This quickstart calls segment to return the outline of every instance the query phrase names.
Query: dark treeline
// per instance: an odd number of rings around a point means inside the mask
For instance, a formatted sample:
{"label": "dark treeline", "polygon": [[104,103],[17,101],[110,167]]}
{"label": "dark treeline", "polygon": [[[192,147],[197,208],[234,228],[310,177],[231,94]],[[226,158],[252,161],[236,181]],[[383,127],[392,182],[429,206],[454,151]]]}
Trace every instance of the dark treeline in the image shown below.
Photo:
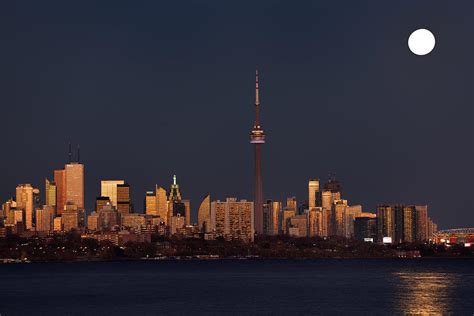
{"label": "dark treeline", "polygon": [[211,241],[193,238],[186,239],[172,238],[166,238],[156,235],[152,236],[152,242],[130,242],[118,246],[109,241],[99,241],[95,239],[81,238],[80,234],[73,232],[67,234],[44,238],[23,238],[13,235],[0,239],[0,259],[17,259],[35,262],[46,261],[65,261],[126,260],[148,258],[205,258],[210,255],[216,258],[241,258],[252,257],[282,259],[351,258],[394,258],[400,256],[400,252],[415,252],[422,257],[466,257],[473,256],[472,250],[461,245],[452,245],[448,247],[444,245],[424,244],[404,244],[387,246],[334,237],[330,238],[293,238],[281,236],[257,238],[254,243],[247,243],[240,241],[228,241],[221,239]]}

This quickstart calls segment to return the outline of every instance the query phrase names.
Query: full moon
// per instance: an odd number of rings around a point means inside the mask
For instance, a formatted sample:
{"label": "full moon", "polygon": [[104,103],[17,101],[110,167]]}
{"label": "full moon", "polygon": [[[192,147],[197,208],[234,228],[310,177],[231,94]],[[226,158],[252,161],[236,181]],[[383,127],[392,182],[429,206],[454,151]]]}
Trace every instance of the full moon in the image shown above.
{"label": "full moon", "polygon": [[433,50],[435,46],[435,38],[433,34],[429,30],[425,29],[418,29],[411,34],[408,40],[408,46],[412,53],[421,56],[429,54]]}

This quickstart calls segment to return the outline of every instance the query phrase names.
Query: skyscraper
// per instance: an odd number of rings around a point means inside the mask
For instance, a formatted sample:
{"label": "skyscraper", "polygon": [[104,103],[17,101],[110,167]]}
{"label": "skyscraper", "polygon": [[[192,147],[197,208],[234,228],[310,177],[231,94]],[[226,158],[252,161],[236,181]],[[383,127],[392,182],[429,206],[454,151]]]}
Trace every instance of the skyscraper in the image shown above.
{"label": "skyscraper", "polygon": [[258,235],[262,235],[264,233],[263,222],[263,193],[261,173],[261,157],[260,146],[265,143],[265,135],[263,130],[260,124],[260,111],[259,88],[259,83],[258,70],[256,70],[255,103],[255,120],[253,128],[250,135],[250,143],[255,146],[255,185],[255,202],[254,219],[255,231]]}
{"label": "skyscraper", "polygon": [[347,200],[335,200],[332,206],[332,235],[339,236],[345,236],[345,218],[344,218],[346,211],[346,209],[348,206]]}
{"label": "skyscraper", "polygon": [[[172,220],[172,217],[183,217],[185,226],[188,223],[190,214],[190,207],[189,200],[182,200],[182,197],[179,186],[177,182],[177,178],[175,174],[173,177],[173,182],[170,189],[168,204],[168,222]],[[181,221],[177,221],[176,223],[181,223]]]}
{"label": "skyscraper", "polygon": [[151,191],[147,191],[146,193],[145,200],[145,213],[148,215],[158,215],[157,212],[157,201],[155,192]]}
{"label": "skyscraper", "polygon": [[84,165],[77,162],[73,162],[65,165],[66,189],[66,196],[65,203],[73,203],[77,205],[78,209],[84,209]]}
{"label": "skyscraper", "polygon": [[272,233],[274,235],[279,235],[281,232],[281,222],[282,206],[282,202],[274,201],[273,200],[272,207],[271,215]]}
{"label": "skyscraper", "polygon": [[288,197],[286,201],[286,208],[287,210],[291,210],[295,212],[296,215],[297,209],[297,202],[296,197],[292,196],[294,197]]}
{"label": "skyscraper", "polygon": [[207,194],[201,203],[201,204],[198,211],[198,223],[199,229],[203,232],[210,232],[212,228],[211,221],[210,223],[211,218],[211,214],[210,209],[211,205],[210,194]]}
{"label": "skyscraper", "polygon": [[295,237],[301,238],[302,237],[308,237],[308,217],[305,213],[300,215],[296,215],[288,219],[288,235]]}
{"label": "skyscraper", "polygon": [[188,199],[184,200],[182,200],[183,205],[184,203],[185,213],[185,225],[190,225],[190,200]]}
{"label": "skyscraper", "polygon": [[282,207],[282,203],[277,201],[267,200],[264,206],[264,227],[266,235],[279,235],[281,231],[281,227]]}
{"label": "skyscraper", "polygon": [[173,177],[173,182],[170,189],[169,200],[172,201],[181,201],[182,199],[182,198],[179,186],[177,183],[177,178],[175,174]]}
{"label": "skyscraper", "polygon": [[416,229],[417,233],[416,237],[417,241],[427,241],[431,236],[428,235],[428,206],[426,205],[417,205],[416,207],[415,205],[416,211]]}
{"label": "skyscraper", "polygon": [[25,228],[29,230],[33,227],[33,208],[34,204],[33,197],[33,187],[29,184],[19,184],[16,188],[16,197],[17,209],[21,209],[24,210]]}
{"label": "skyscraper", "polygon": [[354,225],[354,238],[357,240],[364,241],[367,239],[371,240],[372,242],[376,241],[377,235],[377,219],[375,214],[365,213],[361,213],[361,215],[355,218]]}
{"label": "skyscraper", "polygon": [[314,207],[310,209],[309,209],[307,214],[308,220],[308,233],[309,237],[322,236],[323,236],[323,232],[322,228],[323,220],[322,216],[323,214],[322,207]]}
{"label": "skyscraper", "polygon": [[123,184],[118,184],[117,187],[117,210],[121,215],[127,214],[131,212],[130,190],[130,186],[127,182]]}
{"label": "skyscraper", "polygon": [[80,225],[80,212],[76,203],[74,202],[67,202],[61,216],[62,227],[65,232],[67,232],[73,229],[78,229]]}
{"label": "skyscraper", "polygon": [[109,197],[110,201],[113,206],[117,207],[117,186],[125,184],[125,180],[102,180],[101,183],[101,196],[104,197]]}
{"label": "skyscraper", "polygon": [[98,212],[97,225],[97,230],[108,231],[119,224],[119,214],[114,206],[110,204],[108,204]]}
{"label": "skyscraper", "polygon": [[309,193],[308,200],[308,204],[309,210],[311,210],[317,206],[319,206],[319,197],[318,199],[319,191],[319,180],[317,179],[310,179],[308,183],[308,195]]}
{"label": "skyscraper", "polygon": [[332,231],[332,226],[331,217],[332,211],[333,197],[333,193],[329,190],[325,190],[321,193],[322,217],[322,236],[327,236],[331,235]]}
{"label": "skyscraper", "polygon": [[225,202],[217,201],[211,202],[211,221],[215,223],[216,235],[229,240],[241,240],[251,242],[254,240],[254,203],[249,201],[243,200],[239,201],[235,198],[227,198]]}
{"label": "skyscraper", "polygon": [[54,214],[55,210],[53,206],[44,205],[42,208],[37,208],[36,211],[36,231],[41,232],[49,232],[53,230],[53,226]]}
{"label": "skyscraper", "polygon": [[349,206],[345,209],[344,220],[344,225],[345,237],[348,238],[353,238],[354,236],[354,226],[355,218],[359,217],[362,213],[362,206],[360,205],[352,205],[354,206]]}
{"label": "skyscraper", "polygon": [[382,242],[385,237],[389,238],[393,243],[395,240],[395,215],[394,208],[389,205],[378,205],[377,208],[377,238],[379,242]]}
{"label": "skyscraper", "polygon": [[402,242],[413,242],[416,237],[416,215],[415,206],[407,206],[398,204],[393,206],[394,210],[395,224],[395,242],[399,243]]}
{"label": "skyscraper", "polygon": [[45,181],[45,205],[50,206],[56,208],[56,195],[57,193],[56,186],[55,182],[51,181],[50,180],[46,178]]}
{"label": "skyscraper", "polygon": [[56,185],[56,213],[57,215],[61,215],[63,210],[64,210],[64,206],[66,202],[66,180],[65,171],[66,170],[63,169],[59,170],[54,170],[54,181]]}
{"label": "skyscraper", "polygon": [[161,187],[157,186],[156,187],[156,205],[157,215],[160,216],[161,221],[165,223],[166,224],[168,224],[168,202],[167,193],[165,189]]}

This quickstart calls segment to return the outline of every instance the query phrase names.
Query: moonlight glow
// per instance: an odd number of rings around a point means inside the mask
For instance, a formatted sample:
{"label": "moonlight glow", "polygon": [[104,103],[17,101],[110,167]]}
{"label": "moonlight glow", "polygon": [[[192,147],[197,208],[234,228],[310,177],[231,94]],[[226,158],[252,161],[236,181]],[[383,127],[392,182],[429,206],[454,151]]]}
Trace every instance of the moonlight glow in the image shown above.
{"label": "moonlight glow", "polygon": [[420,56],[429,54],[433,50],[435,46],[435,38],[433,34],[429,30],[425,29],[418,29],[411,34],[408,40],[408,45],[410,50],[415,54]]}

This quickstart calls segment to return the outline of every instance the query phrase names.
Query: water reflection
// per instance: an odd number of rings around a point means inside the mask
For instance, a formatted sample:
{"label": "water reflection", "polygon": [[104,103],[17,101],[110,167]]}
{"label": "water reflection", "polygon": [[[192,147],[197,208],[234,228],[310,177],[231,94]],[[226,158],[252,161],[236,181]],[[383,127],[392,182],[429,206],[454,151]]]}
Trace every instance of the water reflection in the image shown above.
{"label": "water reflection", "polygon": [[396,292],[395,299],[395,308],[404,314],[418,314],[427,315],[452,313],[452,307],[450,301],[458,280],[458,276],[452,273],[438,272],[421,272],[411,271],[409,272],[398,272],[392,273],[396,276],[395,287]]}

